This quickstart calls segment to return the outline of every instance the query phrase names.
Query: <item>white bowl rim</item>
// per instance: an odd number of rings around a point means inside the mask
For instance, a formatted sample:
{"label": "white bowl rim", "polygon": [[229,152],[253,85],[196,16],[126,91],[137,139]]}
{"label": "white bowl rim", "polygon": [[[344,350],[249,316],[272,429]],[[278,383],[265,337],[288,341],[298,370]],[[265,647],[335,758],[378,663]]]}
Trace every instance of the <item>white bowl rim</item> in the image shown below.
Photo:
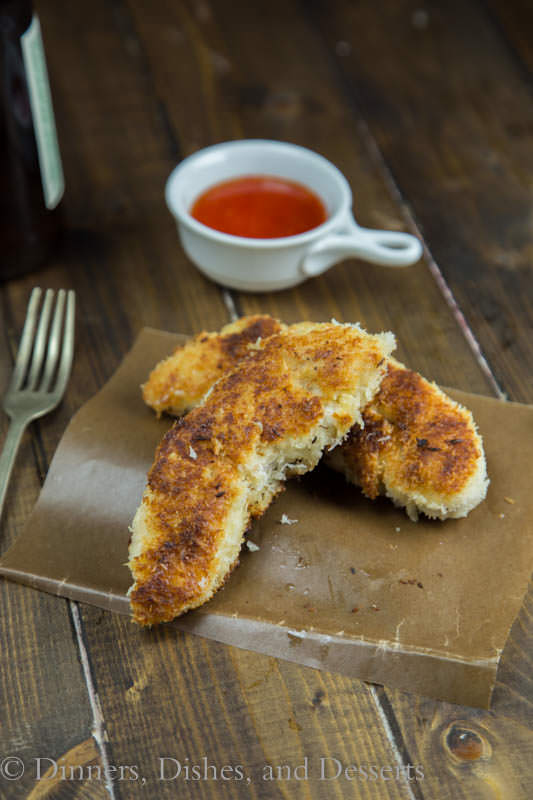
{"label": "white bowl rim", "polygon": [[[243,248],[262,249],[273,249],[284,247],[299,246],[333,231],[345,217],[345,213],[350,211],[352,203],[352,194],[348,181],[340,170],[330,161],[315,151],[289,142],[264,139],[243,139],[218,143],[201,149],[182,160],[171,172],[166,182],[165,191],[165,198],[168,209],[177,221],[199,235],[217,242]],[[266,146],[300,153],[318,161],[329,170],[333,180],[335,180],[342,196],[341,203],[338,210],[322,224],[300,234],[285,237],[267,238],[242,237],[218,231],[196,220],[170,198],[174,187],[182,172],[194,166],[194,162],[200,160],[209,154],[218,150],[236,150],[243,147],[260,150]]]}

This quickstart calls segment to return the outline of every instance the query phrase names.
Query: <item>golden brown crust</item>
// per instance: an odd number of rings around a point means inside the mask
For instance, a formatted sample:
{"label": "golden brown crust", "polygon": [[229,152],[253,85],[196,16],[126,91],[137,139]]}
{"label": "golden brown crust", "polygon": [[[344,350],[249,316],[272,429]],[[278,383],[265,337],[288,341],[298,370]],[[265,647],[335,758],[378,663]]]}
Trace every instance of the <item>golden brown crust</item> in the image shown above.
{"label": "golden brown crust", "polygon": [[[482,443],[470,413],[455,403],[433,384],[391,358],[386,377],[377,396],[364,412],[364,428],[354,427],[348,441],[325,459],[329,465],[345,474],[348,479],[360,486],[368,497],[374,498],[383,493],[388,494],[397,504],[406,506],[410,516],[416,517],[417,509],[437,517],[462,516],[483,499],[487,485]],[[201,337],[193,341],[185,359],[175,366],[171,380],[177,388],[191,395],[190,388],[195,379],[191,371],[191,363],[202,354],[204,346],[211,350],[222,347],[226,338],[235,345],[226,348],[228,366],[234,366],[246,351],[253,337],[247,333],[259,320],[263,326],[262,336],[267,335],[269,317],[251,317],[242,319],[217,334],[211,334],[208,342],[203,343]],[[204,389],[218,377],[209,361],[202,357],[202,377]],[[286,327],[275,321],[275,325]]]}
{"label": "golden brown crust", "polygon": [[351,428],[371,384],[375,393],[384,369],[383,360],[393,347],[392,337],[371,337],[354,326],[302,323],[270,337],[240,361],[236,370],[221,377],[203,403],[175,424],[161,442],[148,477],[148,487],[134,521],[130,565],[136,583],[129,594],[135,620],[143,625],[166,621],[206,601],[218,589],[237,560],[243,533],[251,517],[262,513],[280,488],[283,475],[262,484],[257,476],[263,468],[272,469],[271,462],[286,444],[302,457],[291,452],[290,469],[299,474],[316,465],[322,450],[311,456],[304,449],[320,432],[327,446],[336,443]]}
{"label": "golden brown crust", "polygon": [[184,345],[177,347],[173,353],[154,368],[142,389],[144,402],[154,409],[158,415],[164,412],[178,416],[195,407],[217,379],[230,370],[243,358],[249,345],[280,331],[287,327],[268,315],[256,315],[242,318],[226,326],[218,333],[201,332]]}
{"label": "golden brown crust", "polygon": [[164,438],[149,476],[149,490],[144,500],[145,510],[152,523],[153,538],[149,549],[136,558],[132,569],[136,583],[130,598],[135,620],[141,624],[151,624],[171,619],[191,604],[200,592],[202,580],[210,574],[212,561],[216,553],[226,510],[238,494],[240,486],[232,483],[234,472],[229,465],[219,463],[216,468],[210,469],[210,459],[207,451],[200,455],[198,465],[186,457],[172,458],[173,448],[180,450],[181,437],[185,432],[173,428]]}
{"label": "golden brown crust", "polygon": [[352,478],[369,498],[375,499],[390,484],[412,494],[438,495],[443,501],[462,490],[477,470],[481,453],[479,439],[473,426],[470,414],[449,398],[433,384],[391,359],[378,394],[363,412],[364,427],[353,427],[342,447],[342,456]]}

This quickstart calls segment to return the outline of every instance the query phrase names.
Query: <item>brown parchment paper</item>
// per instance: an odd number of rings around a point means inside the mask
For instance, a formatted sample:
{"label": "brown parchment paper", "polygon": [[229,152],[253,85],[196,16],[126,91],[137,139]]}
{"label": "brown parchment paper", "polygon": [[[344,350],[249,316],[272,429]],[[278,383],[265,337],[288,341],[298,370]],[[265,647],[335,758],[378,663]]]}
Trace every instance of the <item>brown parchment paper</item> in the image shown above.
{"label": "brown parchment paper", "polygon": [[[533,407],[452,391],[451,395],[472,409],[484,439],[491,482],[487,500],[464,520],[412,522],[385,499],[372,503],[324,466],[291,483],[247,536],[260,550],[242,549],[241,562],[223,589],[204,607],[170,624],[229,644],[461,704],[488,707],[501,651],[525,593],[533,566],[533,497],[529,467],[533,461]],[[171,421],[157,419],[142,401],[139,388],[152,366],[185,338],[145,328],[110,382],[74,416],[55,454],[40,498],[22,534],[0,561],[0,574],[39,589],[128,615],[130,575],[126,565],[130,523],[141,497],[156,445]],[[283,514],[295,523],[281,524]]]}

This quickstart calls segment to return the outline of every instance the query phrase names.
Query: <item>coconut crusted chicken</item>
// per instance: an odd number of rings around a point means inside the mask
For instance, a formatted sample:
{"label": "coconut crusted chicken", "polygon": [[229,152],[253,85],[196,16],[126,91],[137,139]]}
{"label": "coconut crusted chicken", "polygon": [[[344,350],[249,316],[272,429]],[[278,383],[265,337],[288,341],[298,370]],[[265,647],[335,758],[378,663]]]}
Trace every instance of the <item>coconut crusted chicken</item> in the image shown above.
{"label": "coconut crusted chicken", "polygon": [[[451,399],[435,385],[391,358],[379,391],[363,412],[363,426],[355,425],[346,441],[326,455],[325,462],[332,468],[344,474],[347,480],[359,486],[369,498],[374,499],[380,494],[387,495],[399,506],[404,506],[411,519],[416,519],[418,512],[441,519],[465,516],[485,498],[488,484],[482,441],[470,412]],[[243,317],[223,328],[219,334],[200,334],[153,369],[144,390],[145,401],[156,410],[178,415],[197,403],[223,370],[235,365],[258,336],[263,337],[274,331],[287,329],[284,324],[267,316]]]}
{"label": "coconut crusted chicken", "polygon": [[169,620],[209,600],[236,564],[245,533],[251,518],[263,513],[288,476],[302,474],[315,467],[325,449],[336,446],[360,417],[360,413],[377,391],[395,340],[392,334],[370,335],[353,325],[299,323],[256,344],[234,369],[221,377],[197,407],[177,422],[165,436],[156,453],[142,502],[133,520],[129,564],[134,580],[129,597],[135,620],[144,626]]}
{"label": "coconut crusted chicken", "polygon": [[193,338],[183,346],[178,346],[171,355],[156,365],[142,389],[144,402],[154,409],[159,416],[163,412],[179,416],[196,406],[218,378],[231,369],[246,355],[249,345],[261,340],[288,327],[267,315],[260,315],[242,318],[224,327],[220,333],[209,333],[204,331]]}
{"label": "coconut crusted chicken", "polygon": [[485,498],[488,484],[482,441],[470,412],[450,398],[435,385],[393,359],[389,359],[386,373],[377,395],[363,411],[363,426],[355,425],[342,445],[326,455],[325,464],[341,472],[349,481],[361,487],[365,495],[372,499],[383,493],[399,506],[405,506],[409,518],[416,520],[420,511],[430,517],[442,519],[464,517]]}

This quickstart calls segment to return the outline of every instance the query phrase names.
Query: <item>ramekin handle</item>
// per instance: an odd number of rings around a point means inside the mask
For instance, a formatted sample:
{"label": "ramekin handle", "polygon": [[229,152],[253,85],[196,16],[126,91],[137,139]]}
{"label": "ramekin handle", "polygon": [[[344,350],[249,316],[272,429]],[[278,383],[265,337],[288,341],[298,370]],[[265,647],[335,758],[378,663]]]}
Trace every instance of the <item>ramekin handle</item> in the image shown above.
{"label": "ramekin handle", "polygon": [[308,277],[315,276],[323,272],[331,266],[346,258],[354,256],[372,263],[395,267],[406,267],[418,261],[422,253],[422,246],[419,240],[411,234],[400,232],[361,228],[354,222],[346,231],[328,235],[311,246],[303,258],[301,265],[301,271]]}

